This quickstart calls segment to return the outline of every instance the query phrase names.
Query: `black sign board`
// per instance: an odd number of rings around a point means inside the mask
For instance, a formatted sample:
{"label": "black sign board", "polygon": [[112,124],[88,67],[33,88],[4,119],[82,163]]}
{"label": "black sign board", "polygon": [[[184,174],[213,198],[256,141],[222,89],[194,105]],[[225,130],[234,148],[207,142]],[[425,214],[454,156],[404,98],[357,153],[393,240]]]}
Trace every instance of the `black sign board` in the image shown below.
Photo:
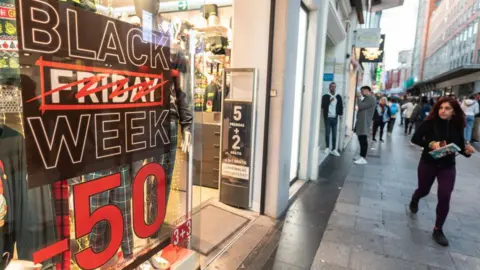
{"label": "black sign board", "polygon": [[20,62],[22,67],[21,84],[23,102],[25,138],[27,147],[27,165],[30,188],[101,170],[108,169],[163,154],[169,151],[169,91],[171,84],[171,76],[169,70],[169,36],[156,32],[147,32],[152,36],[146,37],[141,28],[53,0],[16,0]]}
{"label": "black sign board", "polygon": [[222,200],[222,202],[246,208],[248,207],[248,200],[250,180],[252,149],[253,151],[252,139],[253,107],[251,102],[231,100],[225,99],[223,107],[223,126],[221,172],[221,190],[221,200],[223,191],[226,190],[225,185],[230,186],[241,187],[240,191],[224,197],[227,201]]}
{"label": "black sign board", "polygon": [[360,63],[368,62],[373,63],[379,63],[383,62],[384,56],[384,52],[385,36],[383,33],[381,36],[380,43],[378,48],[361,48],[359,60]]}

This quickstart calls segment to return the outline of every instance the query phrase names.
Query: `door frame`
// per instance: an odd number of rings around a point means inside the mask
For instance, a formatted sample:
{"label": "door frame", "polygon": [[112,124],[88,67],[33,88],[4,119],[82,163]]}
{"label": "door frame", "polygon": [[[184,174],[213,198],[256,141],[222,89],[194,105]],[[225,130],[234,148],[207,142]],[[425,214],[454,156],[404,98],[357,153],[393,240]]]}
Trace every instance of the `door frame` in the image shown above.
{"label": "door frame", "polygon": [[[300,126],[298,131],[301,135],[302,125],[303,124],[301,121],[303,113],[302,107],[303,101],[303,96],[305,92],[305,76],[306,60],[308,43],[308,39],[309,19],[310,12],[308,8],[302,0],[301,2],[299,13],[304,12],[306,16],[306,26],[304,30],[304,35],[305,35],[303,59],[302,64],[303,62],[303,75],[301,79],[302,81],[302,94],[300,98],[300,109],[299,107],[300,114],[298,118],[300,122]],[[290,185],[292,185],[298,180],[298,176],[300,164],[301,141],[299,136],[297,143],[298,145],[298,151],[297,155],[295,159],[298,163],[294,178],[290,180]],[[299,30],[298,35],[298,39],[301,34]],[[294,158],[292,154],[290,158]],[[293,139],[293,133],[292,135],[292,141]],[[292,119],[295,121],[296,119]],[[293,147],[293,140],[292,145]],[[300,22],[300,16],[299,19]],[[290,174],[289,177],[290,179]]]}

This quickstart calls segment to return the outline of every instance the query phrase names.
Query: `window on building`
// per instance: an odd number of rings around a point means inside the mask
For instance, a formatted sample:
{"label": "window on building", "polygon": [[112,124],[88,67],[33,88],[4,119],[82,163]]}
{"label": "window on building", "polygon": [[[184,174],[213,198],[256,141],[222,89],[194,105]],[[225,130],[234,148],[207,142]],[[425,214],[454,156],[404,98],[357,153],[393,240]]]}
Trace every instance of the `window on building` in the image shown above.
{"label": "window on building", "polygon": [[475,21],[473,28],[473,35],[476,35],[478,31],[478,21],[479,20]]}

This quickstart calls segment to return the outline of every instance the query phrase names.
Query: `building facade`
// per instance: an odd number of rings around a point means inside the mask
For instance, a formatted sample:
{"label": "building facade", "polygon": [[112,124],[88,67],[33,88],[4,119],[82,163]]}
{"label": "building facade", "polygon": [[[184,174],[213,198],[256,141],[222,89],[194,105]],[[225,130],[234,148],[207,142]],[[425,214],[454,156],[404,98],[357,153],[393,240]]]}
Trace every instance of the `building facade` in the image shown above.
{"label": "building facade", "polygon": [[412,55],[412,75],[414,78],[414,80],[419,80],[421,77],[421,63],[424,58],[424,54],[423,45],[425,40],[424,36],[426,29],[425,30],[426,21],[425,23],[426,14],[425,10],[426,6],[426,1],[419,0],[418,5],[417,23],[415,37],[414,45],[414,49]]}
{"label": "building facade", "polygon": [[425,92],[438,91],[455,94],[461,96],[465,96],[471,93],[480,91],[476,76],[480,66],[479,53],[480,46],[479,37],[480,1],[476,0],[455,1],[451,0],[434,1],[430,0],[421,1],[418,16],[416,41],[414,51],[414,59],[412,65],[413,73],[416,78],[416,84],[409,90],[418,94]]}

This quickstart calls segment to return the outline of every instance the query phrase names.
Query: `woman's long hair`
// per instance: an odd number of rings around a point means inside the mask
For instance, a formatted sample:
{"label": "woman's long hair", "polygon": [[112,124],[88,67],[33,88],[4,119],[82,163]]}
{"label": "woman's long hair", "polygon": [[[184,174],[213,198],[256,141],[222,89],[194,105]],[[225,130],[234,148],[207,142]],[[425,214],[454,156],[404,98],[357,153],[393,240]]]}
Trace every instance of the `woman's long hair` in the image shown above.
{"label": "woman's long hair", "polygon": [[460,105],[458,101],[450,97],[445,97],[441,98],[435,103],[426,120],[435,120],[440,119],[439,112],[439,111],[441,104],[445,103],[449,103],[452,108],[453,108],[454,112],[454,113],[451,120],[454,124],[463,127],[467,126],[466,125],[465,114]]}

